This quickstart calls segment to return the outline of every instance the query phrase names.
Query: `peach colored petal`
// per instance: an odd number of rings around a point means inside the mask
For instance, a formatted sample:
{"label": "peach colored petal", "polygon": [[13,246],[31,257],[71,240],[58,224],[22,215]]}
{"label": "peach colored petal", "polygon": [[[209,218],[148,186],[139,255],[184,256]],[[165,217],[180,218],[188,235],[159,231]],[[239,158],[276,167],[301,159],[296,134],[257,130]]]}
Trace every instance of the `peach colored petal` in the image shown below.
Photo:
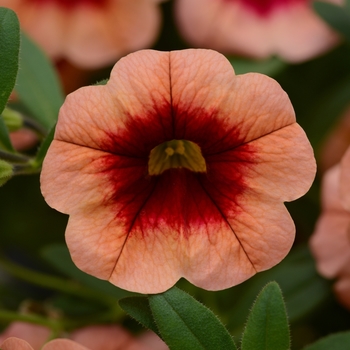
{"label": "peach colored petal", "polygon": [[153,43],[158,33],[160,22],[159,0],[107,0],[103,6],[88,6],[84,5],[73,7],[67,11],[54,2],[43,2],[39,3],[26,0],[0,0],[0,6],[10,7],[18,14],[22,27],[53,58],[66,58],[79,66],[90,68],[98,67],[113,63],[118,58],[126,53],[146,47]]}
{"label": "peach colored petal", "polygon": [[340,166],[335,166],[327,171],[324,177],[322,187],[322,196],[323,212],[316,225],[315,231],[310,240],[310,246],[314,256],[315,256],[318,270],[324,277],[332,278],[336,277],[350,258],[350,242],[349,238],[350,220],[350,213],[343,208],[340,201],[339,184]]}
{"label": "peach colored petal", "polygon": [[0,343],[11,337],[19,337],[23,340],[27,342],[32,346],[34,350],[40,350],[42,346],[49,337],[51,333],[49,329],[45,327],[28,323],[20,322],[15,322],[10,324],[0,336]]}
{"label": "peach colored petal", "polygon": [[343,213],[345,210],[341,202],[340,197],[340,182],[339,184],[340,178],[341,170],[338,164],[327,171],[323,177],[322,181],[321,198],[322,209],[326,212],[330,211],[331,212]]}
{"label": "peach colored petal", "polygon": [[33,348],[25,341],[21,339],[13,337],[7,339],[0,345],[2,350],[33,350]]}
{"label": "peach colored petal", "polygon": [[[296,123],[293,109],[287,96],[275,81],[260,74],[250,74],[236,77],[229,63],[222,55],[209,50],[187,50],[168,53],[142,51],[128,56],[117,63],[106,86],[82,88],[70,96],[61,110],[54,140],[45,160],[41,179],[43,196],[51,206],[70,215],[66,233],[66,240],[73,259],[79,268],[100,278],[107,279],[122,288],[145,293],[157,293],[171,287],[180,277],[184,277],[196,285],[211,290],[223,289],[243,281],[257,272],[275,265],[287,254],[294,239],[294,225],[282,202],[297,199],[307,191],[315,175],[315,164],[312,150],[303,131]],[[147,164],[150,150],[158,144],[174,138],[191,140],[199,145],[207,164],[207,173],[198,176],[184,170],[164,172],[161,176],[153,177],[148,175]]]}
{"label": "peach colored petal", "polygon": [[310,242],[312,251],[316,259],[317,267],[318,271],[324,276],[328,278],[333,278],[337,276],[345,264],[350,258],[350,244],[348,234],[349,234],[350,220],[350,213],[345,212],[341,213],[326,213],[321,216],[316,226],[314,234],[311,238]]}
{"label": "peach colored petal", "polygon": [[43,346],[42,350],[95,350],[92,348],[88,348],[79,344],[74,341],[67,339],[56,339],[47,343]]}
{"label": "peach colored petal", "polygon": [[[71,21],[71,31],[70,42],[66,44],[67,57],[71,57],[72,62],[85,62],[85,66],[95,66],[97,62],[106,62],[110,63],[114,62],[117,57],[121,57],[123,54],[151,46],[157,36],[160,24],[160,12],[158,8],[158,4],[161,0],[157,1],[153,0],[118,0],[118,2],[114,1],[109,1],[109,6],[102,12],[87,8],[83,11],[77,11]],[[87,22],[86,18],[91,18],[90,22]]]}
{"label": "peach colored petal", "polygon": [[[249,74],[235,77],[232,67],[225,57],[218,55],[215,51],[187,50],[168,53],[149,50],[137,52],[122,59],[117,63],[112,71],[110,82],[105,86],[83,88],[79,90],[79,95],[69,96],[61,110],[60,117],[65,119],[65,123],[59,124],[55,137],[58,139],[102,149],[106,138],[106,131],[113,133],[118,132],[133,115],[140,118],[146,115],[145,111],[162,113],[162,105],[169,104],[171,98],[175,109],[182,109],[198,118],[204,107],[209,110],[221,110],[215,117],[225,119],[235,127],[239,125],[242,141],[249,141],[257,137],[295,122],[295,116],[293,108],[286,93],[282,92],[281,87],[274,80],[258,74]],[[97,129],[92,138],[85,132],[91,128]],[[82,140],[82,135],[76,133],[81,132],[87,140]],[[77,99],[84,101],[83,106]],[[169,68],[171,76],[171,82],[169,78]],[[172,96],[170,98],[170,83]],[[259,118],[255,118],[258,112]],[[117,121],[114,115],[118,115]]]}
{"label": "peach colored petal", "polygon": [[[112,166],[104,162],[105,152],[92,149],[86,147],[82,148],[76,145],[56,140],[54,140],[51,145],[47,156],[45,160],[45,169],[44,177],[56,177],[58,181],[53,184],[42,182],[42,191],[48,203],[61,212],[68,213],[84,210],[94,210],[102,201],[107,200],[108,193],[112,194],[108,188],[108,178],[103,179],[100,175]],[[67,199],[67,191],[72,194]],[[74,191],[79,185],[80,191]],[[99,188],[97,192],[93,190]]]}
{"label": "peach colored petal", "polygon": [[215,117],[223,120],[231,128],[240,129],[238,138],[242,143],[250,141],[295,122],[295,114],[289,98],[276,81],[265,76],[255,73],[235,76],[231,65],[227,59],[213,51],[187,50],[171,52],[171,67],[170,65],[172,92],[172,102],[177,110],[184,110],[189,114],[199,118],[203,108],[214,111],[218,111]]}
{"label": "peach colored petal", "polygon": [[340,179],[340,183],[339,187],[341,201],[344,208],[350,211],[350,148],[349,146],[343,157],[341,161]]}
{"label": "peach colored petal", "polygon": [[[170,102],[169,81],[169,53],[145,50],[133,54],[121,59],[115,66],[112,71],[109,83],[105,86],[85,87],[78,90],[79,94],[75,93],[68,96],[61,109],[59,118],[65,121],[58,124],[56,130],[55,139],[109,151],[105,148],[107,132],[111,134],[120,132],[125,126],[131,116],[142,117],[146,111],[155,109],[154,101],[160,101],[164,103]],[[88,131],[94,129],[93,135]]]}
{"label": "peach colored petal", "polygon": [[252,178],[248,181],[250,189],[265,196],[285,201],[292,201],[304,195],[308,189],[314,178],[316,170],[316,164],[313,158],[313,151],[308,142],[305,133],[298,124],[294,123],[250,142],[250,145],[259,150],[259,155],[255,161],[255,166],[247,170],[247,177]]}
{"label": "peach colored petal", "polygon": [[[288,97],[275,81],[262,75],[252,74],[234,77],[232,67],[226,59],[213,51],[205,51],[206,55],[200,50],[187,50],[172,53],[171,69],[172,73],[172,100],[177,109],[186,110],[187,113],[199,118],[204,106],[208,109],[219,109],[221,113],[215,116],[226,120],[234,127],[240,128],[240,142],[250,141],[267,133],[295,123],[295,114]],[[155,109],[153,101],[169,101],[169,54],[152,51],[142,51],[119,61],[112,72],[110,83],[105,86],[83,88],[76,94],[69,96],[60,112],[60,119],[65,120],[57,125],[55,139],[108,151],[104,145],[107,131],[113,134],[118,134],[132,114],[141,118],[145,111]],[[56,209],[65,212],[71,209],[59,204],[60,193],[66,199],[66,191],[75,188],[76,184],[72,181],[60,181],[62,187],[54,192],[50,191],[54,197]],[[305,146],[306,159],[310,159],[310,146],[304,141],[299,147]],[[67,204],[75,208],[78,204],[76,200],[70,198]],[[43,189],[45,198],[50,203],[50,195]],[[313,167],[304,167],[310,174],[314,173]],[[91,158],[84,155],[87,164],[91,162]],[[47,157],[55,163],[56,151],[54,156]],[[294,194],[296,186],[288,186]],[[58,162],[64,166],[67,160]],[[101,182],[101,194],[105,187]],[[194,79],[198,87],[194,88],[193,83]],[[305,139],[302,132],[299,139]],[[303,177],[296,177],[297,183]],[[79,164],[74,160],[72,166]],[[144,82],[139,80],[145,75]],[[78,201],[85,197],[83,193]],[[93,135],[87,130],[94,130]],[[304,181],[309,183],[309,176]],[[61,146],[57,146],[59,154]],[[202,64],[196,64],[200,59]],[[54,164],[51,168],[56,171]],[[83,106],[80,101],[85,101]],[[79,178],[79,167],[77,174]]]}
{"label": "peach colored petal", "polygon": [[[309,2],[294,2],[286,6],[275,7],[270,14],[262,15],[257,14],[247,6],[238,1],[188,0],[177,0],[176,5],[176,15],[179,27],[185,38],[197,46],[211,48],[227,53],[234,53],[257,58],[262,58],[276,54],[289,61],[296,62],[308,59],[325,51],[337,43],[338,37],[314,12]],[[337,3],[342,1],[330,1]]]}

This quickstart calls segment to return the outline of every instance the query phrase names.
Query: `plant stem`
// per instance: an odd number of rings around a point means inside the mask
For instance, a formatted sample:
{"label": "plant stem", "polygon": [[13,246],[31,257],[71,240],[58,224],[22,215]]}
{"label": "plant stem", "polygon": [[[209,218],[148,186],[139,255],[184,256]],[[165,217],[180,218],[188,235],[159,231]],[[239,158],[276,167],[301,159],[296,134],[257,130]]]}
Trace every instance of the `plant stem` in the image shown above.
{"label": "plant stem", "polygon": [[[77,282],[71,281],[47,274],[35,271],[13,263],[2,255],[0,255],[0,266],[10,274],[24,281],[49,289],[58,291],[82,298],[86,300],[95,301],[110,308],[113,308],[116,312],[116,305],[118,305],[116,299],[110,296],[81,285]],[[118,314],[122,315],[121,308]]]}
{"label": "plant stem", "polygon": [[44,318],[44,317],[32,314],[26,314],[18,313],[11,311],[4,310],[0,309],[0,320],[3,321],[10,322],[8,323],[19,321],[35,324],[44,326],[48,327],[53,330],[57,331],[60,327],[59,323],[61,323],[56,320]]}
{"label": "plant stem", "polygon": [[22,154],[10,153],[3,150],[0,150],[0,159],[2,159],[10,162],[19,163],[27,163],[32,159]]}
{"label": "plant stem", "polygon": [[8,323],[22,321],[20,322],[24,322],[39,325],[50,328],[52,332],[51,338],[53,339],[59,336],[62,331],[69,331],[89,325],[93,324],[97,324],[110,323],[116,321],[115,316],[112,310],[96,315],[89,317],[70,319],[60,318],[56,319],[48,318],[41,316],[33,314],[28,314],[18,313],[11,311],[4,310],[0,309],[0,321],[4,321]]}

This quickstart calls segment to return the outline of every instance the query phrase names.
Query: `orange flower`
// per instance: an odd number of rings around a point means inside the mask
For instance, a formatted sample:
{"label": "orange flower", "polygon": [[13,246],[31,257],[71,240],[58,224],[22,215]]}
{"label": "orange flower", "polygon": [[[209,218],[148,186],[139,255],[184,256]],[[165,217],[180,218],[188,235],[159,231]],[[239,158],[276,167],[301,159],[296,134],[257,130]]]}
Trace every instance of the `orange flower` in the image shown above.
{"label": "orange flower", "polygon": [[160,22],[160,12],[158,8],[158,4],[161,0],[48,0],[0,0],[0,6],[11,8],[17,13],[23,28],[52,58],[57,59],[65,58],[78,66],[88,68],[95,68],[114,63],[116,59],[127,53],[146,47],[152,44],[158,33]]}
{"label": "orange flower", "polygon": [[[176,13],[180,31],[189,42],[200,47],[212,48],[228,54],[237,54],[254,58],[265,58],[272,55],[277,55],[289,62],[298,62],[309,59],[326,51],[337,43],[338,37],[316,14],[312,8],[312,1],[305,0],[176,0]],[[329,2],[342,3],[344,0],[329,0]]]}
{"label": "orange flower", "polygon": [[[8,327],[3,334],[0,335],[1,350],[90,350],[152,350],[164,350],[168,349],[165,343],[157,336],[152,332],[146,332],[138,339],[132,337],[129,333],[119,326],[115,325],[103,326],[89,326],[75,331],[69,335],[69,339],[56,339],[46,343],[50,335],[50,330],[46,327],[20,322],[15,322]],[[147,335],[147,340],[142,339]]]}
{"label": "orange flower", "polygon": [[143,293],[158,293],[170,288],[181,276],[200,287],[211,290],[224,289],[244,281],[259,271],[270,268],[283,259],[293,243],[295,227],[282,201],[294,200],[304,194],[312,183],[315,173],[315,163],[311,147],[303,131],[295,121],[295,114],[287,95],[274,80],[259,74],[234,75],[232,67],[224,56],[209,50],[191,50],[164,52],[147,50],[128,55],[116,64],[107,85],[82,88],[68,96],[61,109],[54,139],[44,162],[41,178],[42,193],[50,206],[70,216],[66,232],[66,240],[74,262],[85,272],[109,281],[122,288]]}
{"label": "orange flower", "polygon": [[350,264],[350,190],[349,185],[350,155],[350,147],[342,159],[341,164],[335,166],[328,170],[324,176],[322,187],[322,201],[323,211],[316,225],[315,231],[310,240],[310,246],[316,260],[318,272],[327,278],[338,278],[334,287],[339,300],[350,309],[350,272],[349,268]]}

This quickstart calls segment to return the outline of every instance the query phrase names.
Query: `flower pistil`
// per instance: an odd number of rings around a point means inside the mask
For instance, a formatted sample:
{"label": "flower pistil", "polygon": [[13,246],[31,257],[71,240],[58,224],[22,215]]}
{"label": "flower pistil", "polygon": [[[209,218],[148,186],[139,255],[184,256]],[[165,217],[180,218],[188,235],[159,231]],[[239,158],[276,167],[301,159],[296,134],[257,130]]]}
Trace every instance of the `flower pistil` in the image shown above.
{"label": "flower pistil", "polygon": [[174,139],[160,144],[151,150],[149,158],[148,167],[149,175],[161,175],[165,170],[173,168],[186,168],[194,172],[206,172],[206,163],[200,148],[196,143],[186,140],[178,140]]}

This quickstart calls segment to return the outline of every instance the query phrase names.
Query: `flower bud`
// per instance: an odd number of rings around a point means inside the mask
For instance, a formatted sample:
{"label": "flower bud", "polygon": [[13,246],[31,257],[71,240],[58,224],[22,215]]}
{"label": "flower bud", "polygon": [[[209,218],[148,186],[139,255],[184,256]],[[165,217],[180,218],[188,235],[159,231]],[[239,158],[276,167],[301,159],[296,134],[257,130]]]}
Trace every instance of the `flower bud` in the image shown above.
{"label": "flower bud", "polygon": [[23,127],[23,120],[22,115],[18,112],[7,107],[6,107],[2,113],[2,115],[1,115],[3,119],[5,124],[10,132],[16,131],[17,130]]}

